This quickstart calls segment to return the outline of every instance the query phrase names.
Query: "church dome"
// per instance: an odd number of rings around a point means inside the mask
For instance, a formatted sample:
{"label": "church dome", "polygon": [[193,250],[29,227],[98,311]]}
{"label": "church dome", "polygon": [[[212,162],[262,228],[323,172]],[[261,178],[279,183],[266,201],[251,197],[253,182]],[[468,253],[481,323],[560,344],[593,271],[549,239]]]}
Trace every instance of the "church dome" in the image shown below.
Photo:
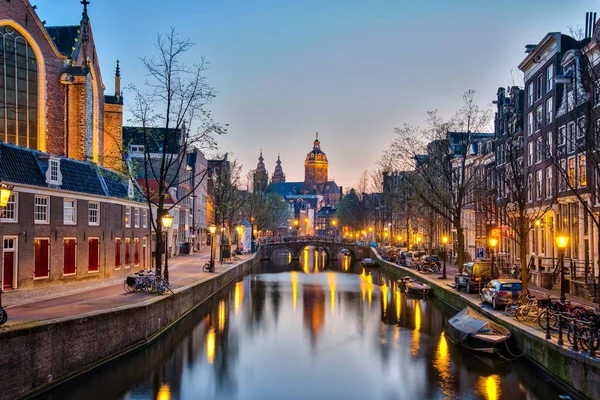
{"label": "church dome", "polygon": [[321,150],[320,146],[320,142],[318,139],[318,134],[317,132],[315,141],[313,143],[313,150],[307,154],[305,164],[320,163],[328,163],[327,157],[325,153]]}

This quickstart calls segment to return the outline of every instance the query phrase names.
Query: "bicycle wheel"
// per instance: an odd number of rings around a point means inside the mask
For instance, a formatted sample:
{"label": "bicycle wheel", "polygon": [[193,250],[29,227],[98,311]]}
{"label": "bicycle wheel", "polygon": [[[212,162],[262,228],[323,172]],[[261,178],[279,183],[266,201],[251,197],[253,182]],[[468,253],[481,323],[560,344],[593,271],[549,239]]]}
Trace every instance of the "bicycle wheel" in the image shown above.
{"label": "bicycle wheel", "polygon": [[524,321],[525,319],[525,317],[529,311],[529,309],[532,307],[529,305],[522,305],[517,309],[515,314],[515,318],[520,321]]}
{"label": "bicycle wheel", "polygon": [[515,317],[515,315],[517,311],[520,306],[520,304],[511,300],[509,300],[509,301],[506,305],[504,312],[504,314],[511,317]]}
{"label": "bicycle wheel", "polygon": [[0,306],[0,325],[4,324],[7,321],[8,317],[8,316],[4,308]]}
{"label": "bicycle wheel", "polygon": [[[558,320],[556,313],[553,312],[546,308],[539,313],[538,319],[538,323],[541,328],[545,331],[546,331],[547,325],[547,320],[549,323],[551,331],[552,330],[557,330]],[[547,314],[549,313],[548,320],[547,318]]]}
{"label": "bicycle wheel", "polygon": [[525,315],[525,319],[527,322],[534,323],[536,322],[540,313],[540,311],[537,305],[533,305],[529,310],[526,316]]}

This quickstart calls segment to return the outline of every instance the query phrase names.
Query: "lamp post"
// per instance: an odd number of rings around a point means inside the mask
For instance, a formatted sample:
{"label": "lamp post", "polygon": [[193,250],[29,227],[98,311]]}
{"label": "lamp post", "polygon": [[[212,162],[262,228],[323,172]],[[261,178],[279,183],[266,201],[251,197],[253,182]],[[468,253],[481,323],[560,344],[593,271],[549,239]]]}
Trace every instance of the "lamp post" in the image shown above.
{"label": "lamp post", "polygon": [[298,233],[299,229],[299,221],[300,220],[296,219],[294,221],[295,232],[295,236],[297,237],[299,232]]}
{"label": "lamp post", "polygon": [[333,234],[334,240],[337,235],[336,232],[337,234],[337,220],[335,219],[334,218],[331,222],[331,223],[333,227]]}
{"label": "lamp post", "polygon": [[398,247],[401,247],[401,242],[402,238],[401,236],[397,236]]}
{"label": "lamp post", "polygon": [[[0,215],[1,217],[9,201],[12,194],[13,186],[2,183],[0,183],[0,206],[1,210]],[[4,324],[7,319],[7,314],[2,305],[1,297],[3,288],[3,281],[2,283],[3,275],[3,260],[2,262],[0,272],[0,325]],[[3,243],[3,239],[0,235],[0,243]]]}
{"label": "lamp post", "polygon": [[389,242],[389,244],[392,245],[393,240],[392,223],[388,223],[389,239],[390,237]]}
{"label": "lamp post", "polygon": [[447,279],[446,268],[446,261],[447,257],[446,246],[448,242],[448,236],[444,236],[442,237],[443,249],[443,263],[442,276],[438,279]]}
{"label": "lamp post", "polygon": [[564,262],[565,250],[568,244],[569,237],[563,234],[560,234],[555,237],[555,241],[558,248],[559,255],[560,261],[560,277],[561,281],[560,288],[561,293],[560,298],[560,302],[564,304],[566,300],[565,290],[564,267]]}
{"label": "lamp post", "polygon": [[211,235],[211,253],[210,257],[209,266],[210,272],[214,272],[215,270],[215,261],[214,254],[215,244],[215,240],[216,226],[212,223],[209,227],[209,231]]}
{"label": "lamp post", "polygon": [[250,220],[251,224],[251,241],[255,240],[254,229],[254,223],[255,219],[254,216],[251,216]]}
{"label": "lamp post", "polygon": [[172,225],[173,221],[173,217],[166,210],[161,219],[163,227],[165,231],[165,249],[166,247],[165,256],[165,266],[163,276],[164,274],[164,278],[167,282],[169,281],[168,260],[169,255],[168,236],[168,230]]}
{"label": "lamp post", "polygon": [[492,238],[489,239],[489,243],[491,250],[491,265],[492,273],[493,275],[494,267],[494,259],[495,247],[497,246],[498,242],[498,240],[497,239],[492,237]]}

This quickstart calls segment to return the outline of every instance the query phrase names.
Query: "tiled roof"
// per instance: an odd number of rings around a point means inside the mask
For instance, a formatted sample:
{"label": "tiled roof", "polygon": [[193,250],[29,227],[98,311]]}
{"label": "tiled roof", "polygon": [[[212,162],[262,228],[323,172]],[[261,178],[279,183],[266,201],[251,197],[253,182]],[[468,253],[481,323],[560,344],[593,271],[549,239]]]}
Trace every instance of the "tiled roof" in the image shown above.
{"label": "tiled roof", "polygon": [[301,194],[304,187],[304,182],[283,182],[279,183],[271,183],[268,187],[266,192],[274,192],[280,194],[282,197],[288,195],[294,195]]}
{"label": "tiled roof", "polygon": [[104,180],[108,191],[108,195],[112,197],[123,198],[128,198],[128,183],[127,178],[122,175],[110,170],[106,169],[102,169],[98,172]]}
{"label": "tiled roof", "polygon": [[61,158],[60,163],[60,169],[63,177],[61,189],[104,196],[105,192],[94,168],[93,164],[65,158]]}
{"label": "tiled roof", "polygon": [[148,145],[148,149],[150,153],[158,153],[162,152],[165,136],[167,134],[167,150],[171,149],[172,154],[178,153],[181,130],[177,129],[169,129],[168,134],[166,128],[146,128],[146,134],[144,131],[142,127],[137,127],[123,126],[123,147],[127,152],[130,145],[144,145],[144,133],[147,137]]}
{"label": "tiled roof", "polygon": [[29,150],[8,144],[2,143],[0,147],[0,180],[12,183],[46,187],[46,178],[42,173],[34,152]]}
{"label": "tiled roof", "polygon": [[[139,186],[150,199],[153,203],[157,204],[159,199],[158,194],[159,190],[158,181],[153,179],[147,179],[148,186],[146,190],[146,179],[136,179]],[[171,196],[168,192],[168,197],[164,199],[164,204],[174,204],[175,202]]]}
{"label": "tiled roof", "polygon": [[72,54],[74,45],[76,44],[76,38],[78,38],[80,33],[80,24],[75,26],[58,26],[46,27],[47,32],[54,42],[61,54],[68,56]]}

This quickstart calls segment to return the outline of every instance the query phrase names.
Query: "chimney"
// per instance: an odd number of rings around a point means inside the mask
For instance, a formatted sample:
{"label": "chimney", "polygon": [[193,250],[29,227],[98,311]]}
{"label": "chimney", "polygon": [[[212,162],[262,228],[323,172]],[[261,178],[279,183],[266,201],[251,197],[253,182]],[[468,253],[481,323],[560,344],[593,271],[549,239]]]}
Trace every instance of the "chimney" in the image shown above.
{"label": "chimney", "polygon": [[531,52],[535,49],[537,45],[533,44],[527,44],[529,45],[525,45],[525,53],[529,53]]}
{"label": "chimney", "polygon": [[120,71],[119,60],[117,60],[116,65],[115,84],[115,96],[117,100],[119,100],[121,95],[120,86]]}

